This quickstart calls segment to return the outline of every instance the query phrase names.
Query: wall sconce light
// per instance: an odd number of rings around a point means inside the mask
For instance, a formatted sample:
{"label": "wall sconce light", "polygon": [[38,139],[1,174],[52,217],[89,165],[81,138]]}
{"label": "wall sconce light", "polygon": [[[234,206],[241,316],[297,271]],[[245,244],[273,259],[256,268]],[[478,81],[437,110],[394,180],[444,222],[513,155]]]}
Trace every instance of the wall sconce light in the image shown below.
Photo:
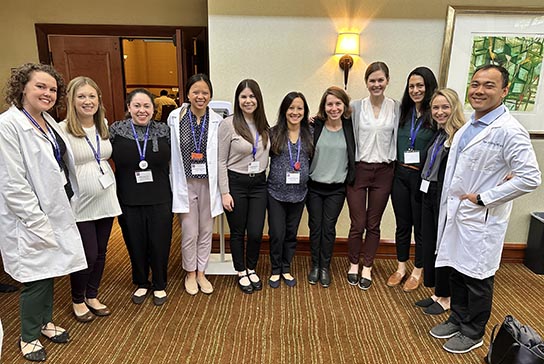
{"label": "wall sconce light", "polygon": [[351,55],[359,55],[359,33],[339,33],[338,35],[335,53],[337,55],[342,55],[339,61],[340,68],[344,71],[344,88],[347,89],[347,86],[349,71],[353,64],[353,59]]}

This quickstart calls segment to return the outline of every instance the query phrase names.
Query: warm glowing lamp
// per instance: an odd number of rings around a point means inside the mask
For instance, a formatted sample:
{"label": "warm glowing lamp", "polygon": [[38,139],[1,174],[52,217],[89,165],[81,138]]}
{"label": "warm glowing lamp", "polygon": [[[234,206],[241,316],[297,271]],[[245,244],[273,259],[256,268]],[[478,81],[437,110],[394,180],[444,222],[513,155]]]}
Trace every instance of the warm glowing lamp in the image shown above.
{"label": "warm glowing lamp", "polygon": [[344,71],[344,88],[347,89],[347,86],[349,71],[353,64],[353,60],[352,55],[359,55],[359,33],[339,33],[338,36],[335,53],[337,55],[342,55],[339,61],[340,68]]}

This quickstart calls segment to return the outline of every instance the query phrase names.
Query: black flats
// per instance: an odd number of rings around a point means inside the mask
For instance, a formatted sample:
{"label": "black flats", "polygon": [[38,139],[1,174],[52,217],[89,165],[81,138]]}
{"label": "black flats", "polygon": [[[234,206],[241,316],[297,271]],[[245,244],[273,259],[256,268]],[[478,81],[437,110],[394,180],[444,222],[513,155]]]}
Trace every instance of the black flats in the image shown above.
{"label": "black flats", "polygon": [[45,361],[46,359],[46,353],[44,348],[38,340],[33,341],[28,343],[23,342],[21,338],[18,342],[18,345],[21,351],[28,346],[32,346],[33,351],[32,351],[22,355],[26,360],[38,362]]}
{"label": "black flats", "polygon": [[142,304],[145,300],[150,291],[148,288],[145,293],[142,295],[136,295],[136,290],[133,294],[131,298],[132,298],[132,302],[135,304]]}
{"label": "black flats", "polygon": [[367,290],[371,287],[372,283],[372,280],[367,278],[361,277],[358,284],[358,287],[363,290]]}
{"label": "black flats", "polygon": [[[253,293],[253,287],[252,283],[249,279],[247,272],[243,272],[243,274],[239,275],[238,274],[237,281],[238,287],[240,288],[242,292],[246,294],[250,294]],[[242,279],[247,277],[249,281],[249,284],[247,285],[242,284]]]}
{"label": "black flats", "polygon": [[354,286],[359,284],[359,277],[357,273],[348,273],[347,276],[347,280],[349,284]]}
{"label": "black flats", "polygon": [[248,271],[248,277],[252,286],[254,291],[258,291],[262,290],[262,282],[258,276],[255,271],[249,270]]}
{"label": "black flats", "polygon": [[[59,329],[54,323],[52,328],[48,328],[47,325],[42,326],[41,331],[42,335],[46,337],[46,338],[54,343],[67,343],[69,340],[69,335],[67,331]],[[45,333],[51,333],[54,334],[50,336]]]}

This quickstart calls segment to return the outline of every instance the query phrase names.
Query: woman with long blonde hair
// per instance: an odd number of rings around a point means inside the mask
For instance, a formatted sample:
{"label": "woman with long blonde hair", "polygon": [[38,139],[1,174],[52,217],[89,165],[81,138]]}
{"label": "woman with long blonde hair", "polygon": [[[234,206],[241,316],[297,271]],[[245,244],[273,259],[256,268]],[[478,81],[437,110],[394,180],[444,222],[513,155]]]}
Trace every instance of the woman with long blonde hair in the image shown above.
{"label": "woman with long blonde hair", "polygon": [[435,254],[440,200],[449,150],[455,133],[464,125],[465,121],[462,109],[462,105],[456,92],[450,88],[437,89],[431,99],[431,116],[437,125],[438,129],[428,147],[425,161],[421,175],[422,181],[420,189],[422,193],[422,217],[421,222],[422,228],[423,268],[424,286],[429,287],[434,287],[434,295],[416,302],[417,306],[422,307],[426,314],[437,315],[446,312],[450,307],[450,290],[449,283],[450,267],[435,268],[436,255]]}
{"label": "woman with long blonde hair", "polygon": [[80,194],[79,203],[73,206],[77,224],[83,242],[88,268],[70,275],[73,311],[75,319],[81,322],[91,321],[97,316],[108,316],[111,312],[109,308],[98,300],[98,291],[105,265],[107,246],[115,216],[121,215],[121,211],[116,194],[116,186],[113,172],[108,162],[112,153],[112,146],[109,139],[109,134],[100,87],[91,79],[80,75],[69,82],[67,89],[67,117],[60,125],[73,151]]}

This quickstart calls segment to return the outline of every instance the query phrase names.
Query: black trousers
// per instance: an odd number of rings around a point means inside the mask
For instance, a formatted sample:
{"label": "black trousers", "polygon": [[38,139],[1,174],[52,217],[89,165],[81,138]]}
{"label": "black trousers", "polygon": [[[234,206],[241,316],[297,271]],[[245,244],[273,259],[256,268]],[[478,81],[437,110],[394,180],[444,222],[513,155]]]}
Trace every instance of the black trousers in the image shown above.
{"label": "black trousers", "polygon": [[105,266],[107,247],[114,219],[113,217],[110,217],[92,221],[77,222],[77,225],[82,239],[87,262],[88,268],[70,275],[72,298],[72,302],[77,304],[83,303],[85,298],[96,298],[98,294],[98,290]]}
{"label": "black trousers", "polygon": [[427,193],[422,194],[421,232],[422,237],[424,286],[429,287],[434,287],[436,297],[451,297],[449,276],[451,269],[450,267],[443,267],[435,268],[436,254],[435,256],[437,233],[439,210],[439,205],[438,186],[437,182],[431,182]]}
{"label": "black trousers", "polygon": [[270,256],[272,271],[273,275],[284,273],[290,273],[290,266],[296,250],[297,242],[297,233],[304,207],[304,201],[296,203],[282,202],[275,199],[268,193],[268,218],[270,246]]}
{"label": "black trousers", "polygon": [[[173,218],[171,202],[160,204],[136,206],[130,206],[121,204],[122,214],[118,219],[131,261],[133,283],[140,288],[151,288],[155,290],[165,290],[167,282],[167,269],[172,236],[172,222]],[[150,284],[148,277],[151,268],[152,279]]]}
{"label": "black trousers", "polygon": [[[234,208],[232,212],[225,211],[230,231],[230,246],[235,270],[240,272],[249,269],[253,270],[256,268],[259,256],[267,204],[266,176],[264,172],[253,176],[237,173],[232,171],[228,171],[230,194],[234,201]],[[244,243],[244,238],[247,231],[247,247]]]}
{"label": "black trousers", "polygon": [[332,256],[334,243],[336,236],[336,224],[344,204],[346,193],[345,184],[325,184],[309,180],[308,189],[307,204],[311,246],[312,267],[325,268],[329,268]]}
{"label": "black trousers", "polygon": [[409,253],[411,241],[412,227],[413,227],[415,243],[415,260],[414,264],[416,268],[423,268],[423,258],[421,228],[421,211],[422,207],[420,186],[421,182],[421,171],[397,165],[395,169],[391,196],[396,222],[396,230],[395,235],[397,258],[399,262],[405,262],[409,260]]}
{"label": "black trousers", "polygon": [[448,321],[460,326],[460,332],[467,337],[474,339],[479,339],[483,337],[485,333],[485,327],[490,317],[492,305],[494,281],[494,276],[482,280],[470,277],[452,269],[450,274],[451,296],[451,313]]}

